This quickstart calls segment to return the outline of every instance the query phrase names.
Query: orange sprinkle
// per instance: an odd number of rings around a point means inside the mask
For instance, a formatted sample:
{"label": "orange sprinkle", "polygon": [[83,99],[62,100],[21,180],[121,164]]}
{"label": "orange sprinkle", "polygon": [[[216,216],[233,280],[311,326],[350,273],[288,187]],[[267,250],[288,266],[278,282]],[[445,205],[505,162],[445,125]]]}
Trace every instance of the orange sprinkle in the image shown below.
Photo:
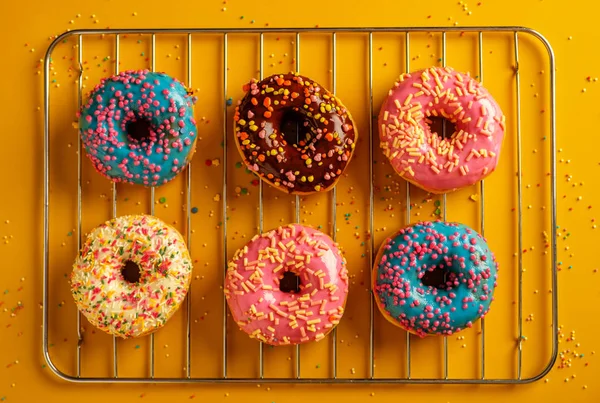
{"label": "orange sprinkle", "polygon": [[264,117],[268,119],[269,118],[273,115],[272,114],[270,111],[265,111],[263,115]]}
{"label": "orange sprinkle", "polygon": [[252,99],[251,97],[251,102],[254,106],[258,105],[258,103],[257,99],[253,97]]}

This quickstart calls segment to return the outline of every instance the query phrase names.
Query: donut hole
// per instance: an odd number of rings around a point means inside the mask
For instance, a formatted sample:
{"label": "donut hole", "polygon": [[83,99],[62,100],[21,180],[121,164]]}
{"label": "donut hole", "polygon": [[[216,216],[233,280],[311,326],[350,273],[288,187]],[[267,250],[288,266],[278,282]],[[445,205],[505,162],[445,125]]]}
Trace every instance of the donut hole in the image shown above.
{"label": "donut hole", "polygon": [[138,283],[141,277],[141,270],[138,264],[128,259],[123,265],[121,269],[121,273],[125,281],[129,283]]}
{"label": "donut hole", "polygon": [[306,123],[305,116],[291,108],[286,110],[283,114],[280,125],[280,130],[283,137],[288,144],[301,147],[305,144],[299,144],[307,139],[306,135],[302,136],[301,132]]}
{"label": "donut hole", "polygon": [[454,273],[442,268],[434,268],[436,269],[426,271],[421,279],[423,285],[439,289],[447,289],[452,288],[452,286],[456,277]]}
{"label": "donut hole", "polygon": [[431,132],[437,134],[440,138],[445,139],[450,139],[452,135],[456,132],[456,127],[454,123],[447,119],[443,117],[437,116],[430,116],[426,121],[428,124]]}
{"label": "donut hole", "polygon": [[126,131],[129,137],[133,140],[137,142],[143,142],[150,137],[150,129],[151,127],[150,122],[145,119],[138,119],[130,121],[126,125]]}
{"label": "donut hole", "polygon": [[288,293],[300,293],[300,279],[298,275],[290,271],[287,272],[285,272],[280,280],[279,287],[280,291]]}

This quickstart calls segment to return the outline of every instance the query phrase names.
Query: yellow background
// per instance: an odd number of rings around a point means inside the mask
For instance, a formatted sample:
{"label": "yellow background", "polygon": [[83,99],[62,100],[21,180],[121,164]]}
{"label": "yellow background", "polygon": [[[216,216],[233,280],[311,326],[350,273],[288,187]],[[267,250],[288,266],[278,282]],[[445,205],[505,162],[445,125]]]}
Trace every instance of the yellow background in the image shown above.
{"label": "yellow background", "polygon": [[[342,4],[308,1],[293,4],[226,1],[122,4],[114,1],[1,4],[0,11],[4,41],[3,82],[0,97],[4,118],[0,164],[3,181],[0,204],[0,398],[6,401],[103,401],[107,399],[182,400],[281,402],[339,399],[350,401],[404,399],[427,399],[435,402],[523,400],[537,398],[549,401],[598,402],[595,307],[598,295],[598,260],[592,249],[600,238],[594,222],[600,161],[595,146],[594,122],[598,117],[594,106],[598,101],[594,47],[600,36],[595,30],[594,5],[552,1],[490,2],[358,2]],[[558,191],[560,321],[565,368],[556,368],[542,381],[526,386],[382,386],[196,385],[71,385],[58,380],[45,366],[41,352],[42,178],[42,69],[39,63],[53,36],[73,28],[226,27],[429,26],[460,25],[524,25],[538,30],[549,39],[557,55]],[[201,142],[193,164],[194,189],[192,201],[201,211],[192,217],[192,256],[196,259],[193,298],[193,376],[220,376],[221,292],[218,287],[223,251],[228,257],[256,231],[256,188],[249,183],[253,178],[233,166],[240,159],[229,142],[229,250],[220,251],[220,182],[224,160],[219,151],[222,132],[220,38],[194,38],[193,88],[197,91]],[[548,232],[548,140],[548,117],[539,112],[548,106],[547,59],[533,41],[521,41],[521,78],[524,184],[524,236],[524,319],[533,313],[536,318],[523,324],[528,339],[523,352],[523,376],[534,376],[548,363],[549,351],[548,255],[544,255],[543,231]],[[364,38],[347,37],[338,44],[338,93],[355,116],[362,138],[356,158],[339,187],[338,238],[346,250],[353,279],[348,309],[339,330],[338,369],[340,377],[365,377],[368,373],[365,350],[368,340],[368,294],[362,281],[368,277],[368,174],[368,106]],[[77,55],[72,38],[53,54],[51,161],[51,355],[60,369],[73,375],[76,340],[75,313],[65,278],[76,251],[76,131],[72,126],[77,100]],[[486,182],[486,233],[501,262],[501,284],[486,327],[486,376],[515,377],[515,343],[516,250],[515,181],[515,123],[509,126],[500,169]],[[484,53],[484,82],[505,109],[514,111],[513,65],[511,40],[489,37]],[[375,165],[377,184],[385,194],[376,193],[375,246],[404,222],[404,182],[391,175],[390,167]],[[181,376],[185,350],[185,308],[156,337],[156,376]],[[383,35],[374,41],[374,110],[404,65],[402,42],[396,37]],[[98,176],[84,158],[83,232],[110,217],[110,184]],[[390,350],[376,350],[378,376],[404,376],[404,335],[376,315],[376,341]],[[230,38],[228,94],[235,100],[241,95],[241,83],[257,73],[256,40]],[[112,340],[81,322],[86,329],[81,372],[89,377],[111,375]],[[451,377],[477,377],[478,329],[472,329],[461,338],[449,338]],[[84,57],[87,88],[114,71],[114,43],[98,38],[85,43]],[[327,41],[308,35],[302,41],[301,71],[331,88]],[[230,376],[255,376],[257,345],[230,325]],[[186,37],[157,39],[156,67],[186,81]],[[168,200],[156,205],[156,214],[184,231],[185,180],[181,178],[155,194]],[[265,39],[265,75],[293,69],[293,37],[273,35]],[[442,369],[439,338],[413,343],[413,376],[439,377]],[[123,376],[147,375],[148,340],[119,343],[119,373]],[[477,74],[476,37],[449,38],[447,64]],[[448,196],[448,219],[479,226],[478,204],[469,199],[478,189],[474,187]],[[292,199],[265,188],[265,229],[293,220]],[[324,377],[330,372],[329,343],[303,348],[302,376]],[[149,67],[149,38],[128,37],[121,40],[121,67]],[[415,36],[411,53],[411,69],[439,64],[439,37]],[[329,194],[303,199],[302,219],[328,230]],[[118,214],[149,212],[148,192],[119,186]],[[291,350],[265,350],[266,376],[292,376]],[[413,220],[432,218],[433,200],[413,189]],[[219,165],[206,166],[205,159],[219,159]]]}

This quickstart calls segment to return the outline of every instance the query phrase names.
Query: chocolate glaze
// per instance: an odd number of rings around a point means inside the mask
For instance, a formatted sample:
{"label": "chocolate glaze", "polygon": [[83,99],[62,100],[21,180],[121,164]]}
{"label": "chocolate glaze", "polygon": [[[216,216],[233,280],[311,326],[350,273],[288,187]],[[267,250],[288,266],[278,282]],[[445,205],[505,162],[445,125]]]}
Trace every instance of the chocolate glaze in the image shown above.
{"label": "chocolate glaze", "polygon": [[[303,194],[329,190],[333,187],[346,167],[352,156],[356,142],[357,136],[351,116],[339,99],[311,79],[301,76],[295,73],[273,75],[259,82],[254,79],[243,88],[248,92],[236,108],[234,119],[235,135],[238,147],[248,168],[260,177],[284,192]],[[298,144],[288,143],[281,130],[282,120],[291,112],[297,115],[300,125]]]}

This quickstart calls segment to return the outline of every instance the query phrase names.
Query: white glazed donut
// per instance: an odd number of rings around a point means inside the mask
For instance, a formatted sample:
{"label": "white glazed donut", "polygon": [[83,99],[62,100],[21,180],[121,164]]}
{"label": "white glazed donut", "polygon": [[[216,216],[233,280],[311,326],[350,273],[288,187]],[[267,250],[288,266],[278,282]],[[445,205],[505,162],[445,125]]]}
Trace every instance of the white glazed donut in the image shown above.
{"label": "white glazed donut", "polygon": [[88,236],[75,262],[71,278],[71,291],[79,310],[93,325],[106,332],[122,338],[137,337],[148,334],[162,327],[180,306],[186,295],[191,279],[192,263],[183,238],[179,232],[155,217],[147,215],[135,215],[118,217],[103,224],[93,230]]}

